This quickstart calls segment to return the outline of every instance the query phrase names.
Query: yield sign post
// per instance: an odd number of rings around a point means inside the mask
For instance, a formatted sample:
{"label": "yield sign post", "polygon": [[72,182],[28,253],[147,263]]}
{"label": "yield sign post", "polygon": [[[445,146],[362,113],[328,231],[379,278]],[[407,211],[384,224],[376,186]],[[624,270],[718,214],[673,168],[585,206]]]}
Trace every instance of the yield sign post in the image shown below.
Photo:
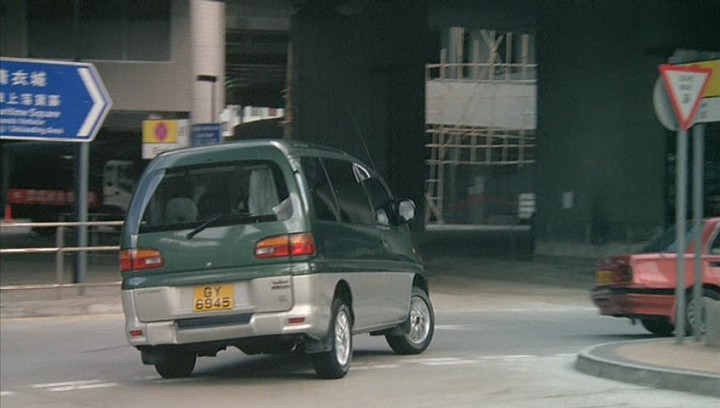
{"label": "yield sign post", "polygon": [[684,66],[662,65],[659,69],[675,112],[682,128],[687,131],[693,124],[712,73],[711,69],[692,66],[688,67]]}
{"label": "yield sign post", "polygon": [[[675,336],[677,344],[682,344],[685,330],[686,294],[685,290],[686,276],[685,266],[687,245],[686,240],[686,225],[687,170],[688,130],[692,127],[712,73],[710,69],[693,66],[683,66],[661,65],[660,71],[667,92],[680,125],[677,136],[676,159],[676,209],[675,220],[677,252],[677,272],[675,293],[676,303]],[[695,134],[695,165],[693,193],[695,220],[695,228],[699,230],[702,220],[702,173],[702,156],[697,154],[702,150],[702,126]],[[699,299],[698,285],[701,278],[700,273],[696,273],[694,288],[695,308]],[[696,245],[696,262],[699,266],[699,246]]]}
{"label": "yield sign post", "polygon": [[111,107],[112,102],[94,66],[88,63],[64,62],[26,59],[0,58],[0,138],[5,139],[38,140],[68,142],[89,142],[94,139]]}

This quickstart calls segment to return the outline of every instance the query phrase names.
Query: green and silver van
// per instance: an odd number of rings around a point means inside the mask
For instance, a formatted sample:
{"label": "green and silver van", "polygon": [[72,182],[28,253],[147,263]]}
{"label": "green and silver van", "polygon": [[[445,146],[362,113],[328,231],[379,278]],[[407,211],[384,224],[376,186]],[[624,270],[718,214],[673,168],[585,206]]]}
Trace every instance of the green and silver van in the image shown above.
{"label": "green and silver van", "polygon": [[434,331],[434,315],[424,271],[410,236],[408,222],[414,217],[415,207],[411,200],[394,199],[383,180],[372,169],[340,150],[314,145],[277,140],[256,140],[177,150],[161,154],[148,165],[133,196],[123,228],[121,242],[122,296],[128,341],[141,352],[143,363],[153,365],[163,378],[190,376],[198,356],[212,356],[232,345],[247,354],[300,352],[307,354],[319,377],[340,378],[348,372],[352,355],[352,334],[384,335],[391,348],[399,354],[417,354],[429,347]]}

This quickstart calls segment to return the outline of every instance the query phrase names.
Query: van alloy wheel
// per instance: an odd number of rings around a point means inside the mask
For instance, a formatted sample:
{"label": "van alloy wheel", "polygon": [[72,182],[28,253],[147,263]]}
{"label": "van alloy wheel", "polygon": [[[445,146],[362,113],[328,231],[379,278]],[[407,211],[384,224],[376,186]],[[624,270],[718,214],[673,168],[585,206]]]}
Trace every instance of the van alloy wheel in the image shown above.
{"label": "van alloy wheel", "polygon": [[419,288],[414,287],[410,301],[410,307],[408,319],[402,324],[401,329],[404,334],[400,335],[387,335],[386,340],[392,349],[399,354],[418,354],[423,352],[429,345],[432,339],[434,332],[434,314],[431,302],[426,292]]}
{"label": "van alloy wheel", "polygon": [[345,300],[339,298],[333,299],[331,326],[328,335],[330,338],[330,350],[323,352],[311,354],[311,360],[314,368],[319,377],[327,379],[336,379],[344,377],[347,373],[350,366],[352,355],[352,317],[350,309]]}

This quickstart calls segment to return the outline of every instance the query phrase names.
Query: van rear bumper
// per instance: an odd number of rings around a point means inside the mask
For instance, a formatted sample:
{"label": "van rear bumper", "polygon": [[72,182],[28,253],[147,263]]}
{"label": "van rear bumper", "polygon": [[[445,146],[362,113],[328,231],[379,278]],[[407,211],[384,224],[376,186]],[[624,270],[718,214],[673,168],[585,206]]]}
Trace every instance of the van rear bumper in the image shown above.
{"label": "van rear bumper", "polygon": [[282,335],[304,335],[317,339],[324,337],[330,325],[330,308],[333,292],[324,293],[320,275],[292,276],[293,296],[293,306],[286,311],[258,312],[251,310],[238,310],[192,316],[182,316],[176,319],[144,322],[138,318],[139,312],[136,308],[134,289],[122,290],[122,300],[125,317],[126,336],[130,344],[137,347],[142,346],[176,345],[227,341],[227,345],[232,345],[236,339]]}

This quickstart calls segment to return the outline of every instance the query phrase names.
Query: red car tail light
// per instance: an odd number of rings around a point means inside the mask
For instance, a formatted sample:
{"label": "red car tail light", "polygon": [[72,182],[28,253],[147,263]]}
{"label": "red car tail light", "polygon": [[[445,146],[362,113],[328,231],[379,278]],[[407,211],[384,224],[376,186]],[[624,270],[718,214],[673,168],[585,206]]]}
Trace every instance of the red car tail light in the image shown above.
{"label": "red car tail light", "polygon": [[164,259],[160,251],[152,249],[133,249],[131,250],[122,250],[120,253],[120,260],[121,272],[157,269],[164,267]]}
{"label": "red car tail light", "polygon": [[600,264],[598,272],[596,274],[596,283],[600,285],[619,284],[629,283],[633,281],[633,270],[628,259],[619,257],[605,260]]}
{"label": "red car tail light", "polygon": [[626,263],[622,265],[617,265],[616,269],[613,272],[613,283],[627,283],[632,282],[633,278],[633,274],[632,267]]}
{"label": "red car tail light", "polygon": [[255,247],[255,257],[260,259],[285,258],[303,256],[311,256],[316,254],[316,248],[313,235],[309,233],[300,233],[296,234],[277,236],[264,239],[258,242]]}

